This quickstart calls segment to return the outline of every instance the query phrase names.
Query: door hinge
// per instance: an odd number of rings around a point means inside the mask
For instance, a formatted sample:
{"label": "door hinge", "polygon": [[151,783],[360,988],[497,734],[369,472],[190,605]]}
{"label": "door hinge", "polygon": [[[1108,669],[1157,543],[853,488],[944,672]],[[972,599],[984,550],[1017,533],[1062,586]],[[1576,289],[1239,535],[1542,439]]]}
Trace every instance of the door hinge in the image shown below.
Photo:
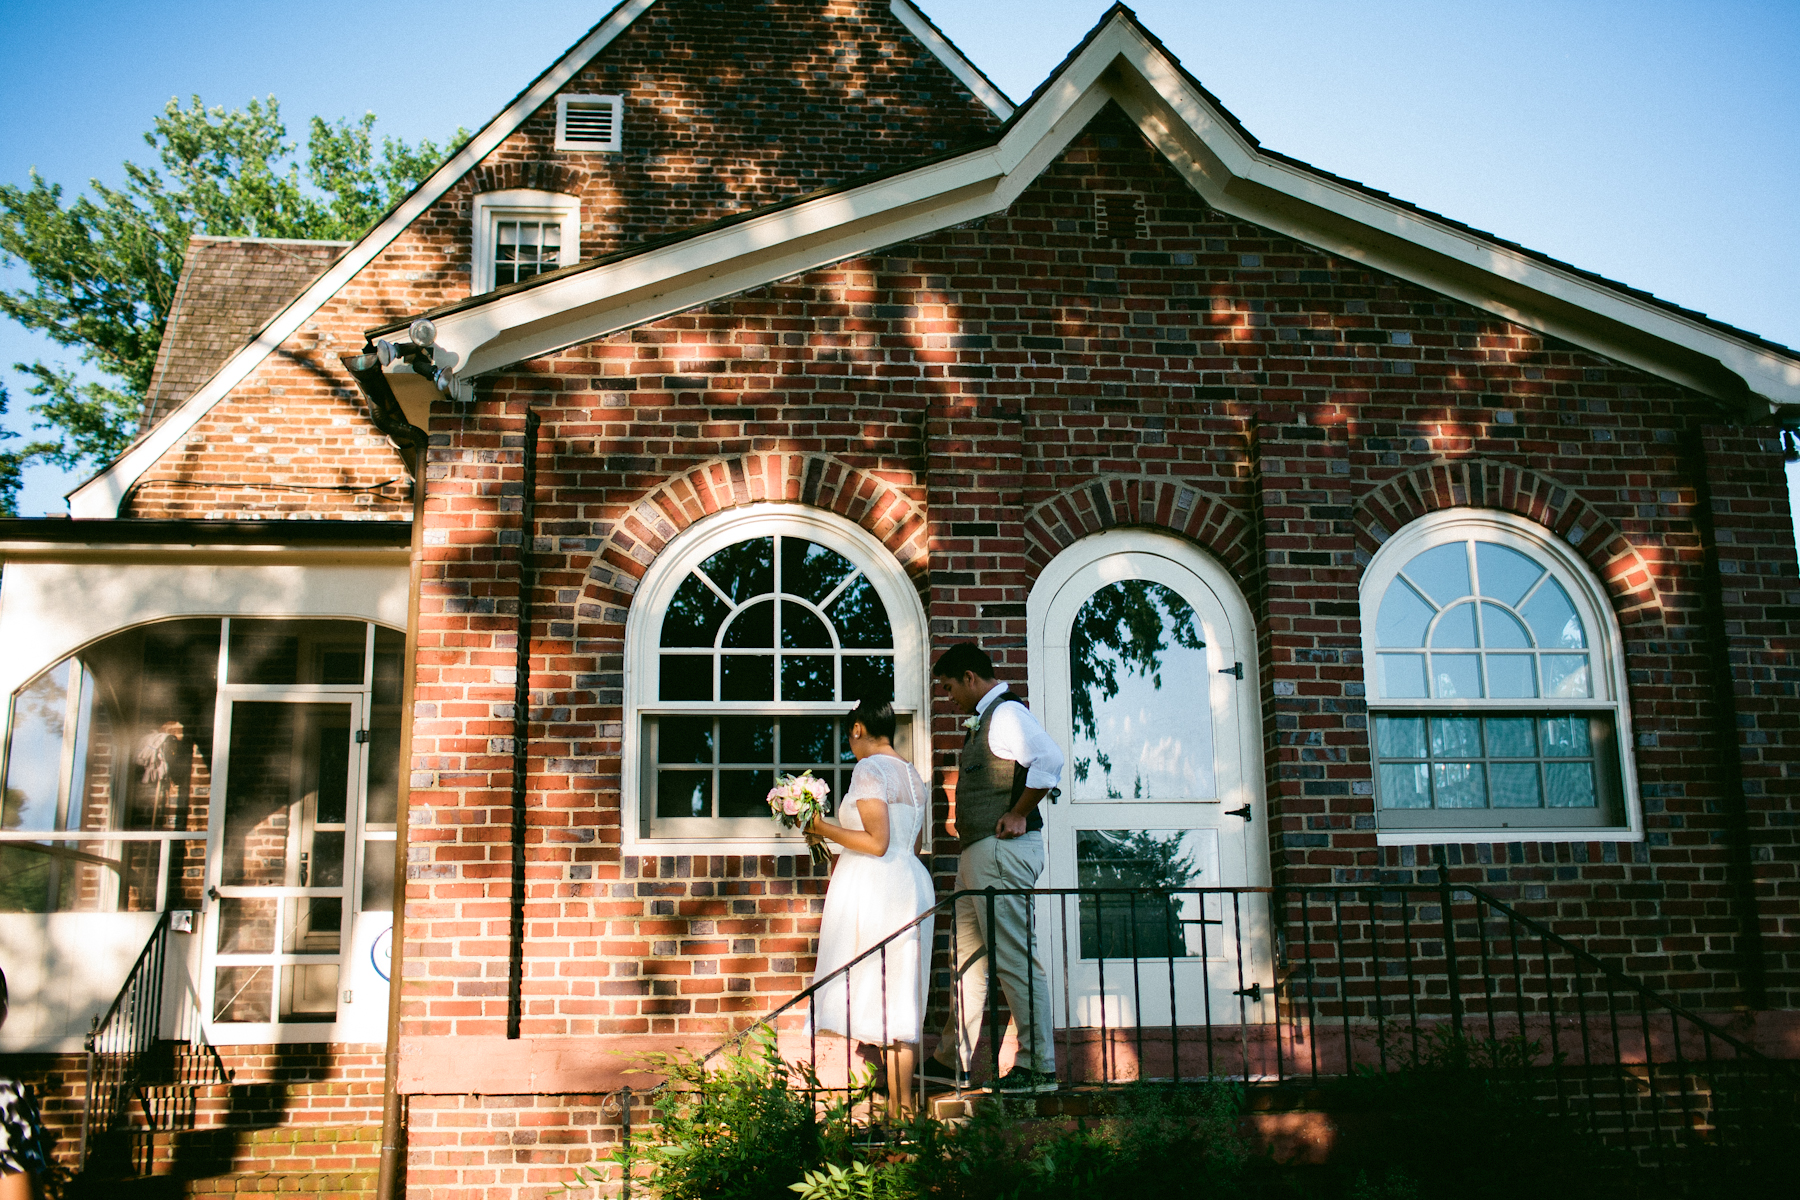
{"label": "door hinge", "polygon": [[1236,661],[1231,667],[1219,669],[1217,673],[1232,675],[1240,681],[1244,678],[1243,665],[1242,661]]}
{"label": "door hinge", "polygon": [[1253,811],[1251,806],[1247,804],[1239,808],[1232,810],[1227,810],[1224,815],[1239,817],[1248,822],[1252,821],[1253,817]]}
{"label": "door hinge", "polygon": [[1248,988],[1232,991],[1232,995],[1246,998],[1255,1003],[1259,1003],[1262,998],[1262,991],[1260,981],[1252,983]]}
{"label": "door hinge", "polygon": [[365,744],[369,742],[370,734],[368,730],[364,729],[355,730],[354,741],[358,744]]}

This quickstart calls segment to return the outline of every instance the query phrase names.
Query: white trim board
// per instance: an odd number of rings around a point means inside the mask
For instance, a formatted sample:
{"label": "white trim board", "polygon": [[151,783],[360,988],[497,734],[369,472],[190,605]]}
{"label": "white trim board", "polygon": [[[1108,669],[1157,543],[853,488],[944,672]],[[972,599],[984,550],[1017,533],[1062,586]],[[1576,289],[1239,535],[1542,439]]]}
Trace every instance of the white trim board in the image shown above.
{"label": "white trim board", "polygon": [[890,11],[922,45],[926,47],[983,104],[1003,122],[1012,116],[1016,106],[936,28],[924,14],[908,0],[890,0]]}
{"label": "white trim board", "polygon": [[1107,101],[1116,101],[1207,202],[1220,210],[1737,405],[1751,397],[1761,409],[1800,408],[1800,360],[1412,209],[1262,152],[1128,15],[1116,11],[1023,110],[996,144],[853,189],[827,194],[665,245],[437,313],[437,362],[463,380],[1007,208]]}
{"label": "white trim board", "polygon": [[[177,446],[195,425],[439,199],[513,133],[600,52],[620,36],[657,0],[623,0],[601,21],[473,137],[470,141],[333,264],[325,273],[265,325],[250,343],[235,354],[197,391],[99,472],[65,495],[71,515],[78,518],[113,518],[131,487],[158,460]],[[1011,113],[1011,105],[905,0],[890,0],[894,16],[961,81],[997,114],[995,99]]]}

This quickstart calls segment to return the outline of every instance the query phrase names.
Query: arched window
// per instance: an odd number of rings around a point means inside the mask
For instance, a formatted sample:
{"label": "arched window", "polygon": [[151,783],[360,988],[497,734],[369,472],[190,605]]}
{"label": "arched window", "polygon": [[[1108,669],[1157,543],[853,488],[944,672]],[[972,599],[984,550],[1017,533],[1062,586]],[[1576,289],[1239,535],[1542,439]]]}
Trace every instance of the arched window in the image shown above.
{"label": "arched window", "polygon": [[896,748],[914,758],[913,719],[922,715],[927,695],[923,612],[913,588],[890,554],[861,529],[825,514],[781,505],[761,505],[694,526],[665,550],[632,603],[628,684],[637,709],[627,759],[636,776],[636,820],[627,819],[627,842],[655,843],[659,854],[675,843],[742,853],[794,853],[800,842],[782,834],[769,817],[764,798],[777,776],[807,770],[831,782],[833,797],[841,796],[854,760],[848,752],[843,714],[866,691],[892,694],[901,719]]}
{"label": "arched window", "polygon": [[1624,677],[1618,630],[1600,588],[1580,561],[1539,527],[1504,514],[1456,509],[1424,518],[1395,536],[1372,561],[1362,584],[1362,615],[1379,829],[1384,841],[1531,840],[1638,834]]}

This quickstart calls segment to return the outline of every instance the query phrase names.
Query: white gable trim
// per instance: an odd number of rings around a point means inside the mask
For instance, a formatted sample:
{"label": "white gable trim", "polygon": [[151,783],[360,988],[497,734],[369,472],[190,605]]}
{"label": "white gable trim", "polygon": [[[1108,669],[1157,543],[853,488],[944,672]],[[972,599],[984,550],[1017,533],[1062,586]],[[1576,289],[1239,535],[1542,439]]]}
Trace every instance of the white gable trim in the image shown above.
{"label": "white gable trim", "polygon": [[226,362],[210,380],[97,475],[66,495],[71,515],[77,518],[113,518],[129,489],[157,460],[177,446],[200,420],[415,221],[517,129],[602,50],[625,31],[656,0],[624,0],[615,9],[331,267],[261,330],[256,338]]}
{"label": "white gable trim", "polygon": [[968,60],[949,41],[909,0],[890,0],[890,11],[956,78],[1002,121],[1009,119],[1016,108],[999,89]]}
{"label": "white gable trim", "polygon": [[1739,337],[1260,152],[1128,17],[1116,13],[1017,118],[998,144],[855,189],[827,195],[671,244],[438,315],[437,362],[464,379],[956,224],[1003,211],[1108,101],[1116,101],[1213,207],[1732,403],[1750,398],[1769,408],[1800,408],[1800,362]]}

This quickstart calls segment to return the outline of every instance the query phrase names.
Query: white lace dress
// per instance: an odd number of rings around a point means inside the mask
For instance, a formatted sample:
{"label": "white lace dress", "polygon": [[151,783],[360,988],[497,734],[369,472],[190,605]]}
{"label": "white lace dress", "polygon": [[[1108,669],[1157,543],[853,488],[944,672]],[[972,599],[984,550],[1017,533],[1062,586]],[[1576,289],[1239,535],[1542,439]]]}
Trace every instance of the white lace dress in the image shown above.
{"label": "white lace dress", "polygon": [[[888,805],[889,841],[885,855],[878,857],[843,848],[830,882],[821,923],[815,980],[824,978],[931,908],[935,899],[931,878],[915,853],[929,810],[929,790],[909,762],[879,753],[858,762],[836,817],[846,828],[863,829],[857,801],[875,797]],[[826,983],[814,997],[814,1028],[870,1043],[918,1042],[921,1036],[934,922],[930,917],[888,945],[885,955],[885,1013],[882,954],[873,955],[848,971],[848,994],[844,974]]]}

